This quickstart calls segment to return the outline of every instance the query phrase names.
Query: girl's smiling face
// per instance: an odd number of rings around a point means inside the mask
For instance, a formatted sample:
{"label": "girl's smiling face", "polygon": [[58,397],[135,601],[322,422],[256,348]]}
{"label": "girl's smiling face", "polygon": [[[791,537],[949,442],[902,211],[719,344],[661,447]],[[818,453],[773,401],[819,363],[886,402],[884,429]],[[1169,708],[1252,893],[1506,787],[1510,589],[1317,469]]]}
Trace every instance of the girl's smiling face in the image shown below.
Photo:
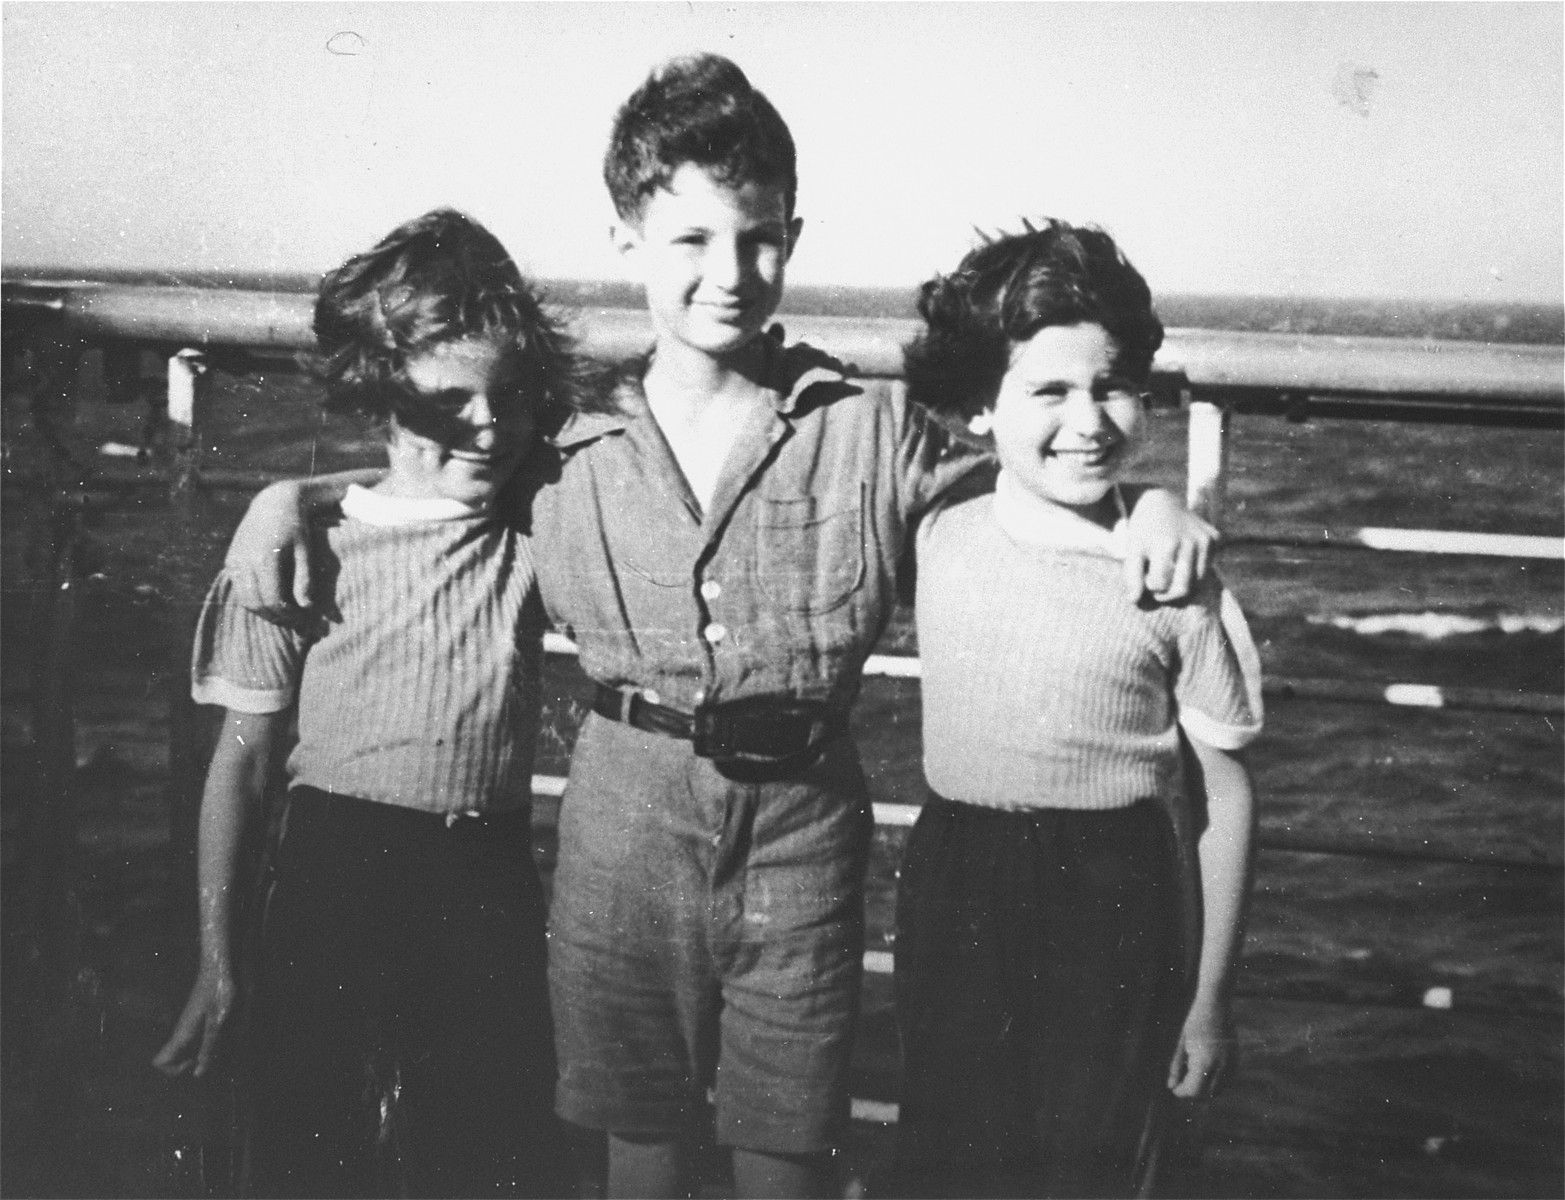
{"label": "girl's smiling face", "polygon": [[515,347],[487,338],[467,338],[438,344],[407,359],[403,374],[415,396],[405,420],[392,419],[390,446],[390,471],[378,490],[405,497],[453,499],[477,509],[489,505],[533,442],[534,379]]}
{"label": "girl's smiling face", "polygon": [[1043,327],[1025,341],[1013,343],[1010,362],[992,407],[974,417],[969,425],[976,434],[992,434],[1001,467],[1025,490],[1042,499],[1093,516],[1131,460],[1142,436],[1144,398],[1140,385],[1118,373],[1118,345],[1099,324],[1078,324]]}

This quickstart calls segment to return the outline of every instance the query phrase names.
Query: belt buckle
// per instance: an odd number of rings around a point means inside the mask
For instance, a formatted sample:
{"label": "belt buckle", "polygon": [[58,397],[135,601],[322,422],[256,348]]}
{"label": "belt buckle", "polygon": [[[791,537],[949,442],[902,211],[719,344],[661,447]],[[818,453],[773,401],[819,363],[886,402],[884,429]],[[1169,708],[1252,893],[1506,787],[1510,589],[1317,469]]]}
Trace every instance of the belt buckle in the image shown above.
{"label": "belt buckle", "polygon": [[697,756],[712,759],[734,758],[738,752],[734,723],[730,715],[723,712],[721,708],[703,706],[696,709],[692,716],[692,729],[691,738],[694,752]]}
{"label": "belt buckle", "polygon": [[693,715],[691,736],[696,755],[719,760],[746,759],[760,761],[781,761],[806,752],[816,743],[821,722],[813,712],[794,705],[766,706],[744,700],[697,709]]}

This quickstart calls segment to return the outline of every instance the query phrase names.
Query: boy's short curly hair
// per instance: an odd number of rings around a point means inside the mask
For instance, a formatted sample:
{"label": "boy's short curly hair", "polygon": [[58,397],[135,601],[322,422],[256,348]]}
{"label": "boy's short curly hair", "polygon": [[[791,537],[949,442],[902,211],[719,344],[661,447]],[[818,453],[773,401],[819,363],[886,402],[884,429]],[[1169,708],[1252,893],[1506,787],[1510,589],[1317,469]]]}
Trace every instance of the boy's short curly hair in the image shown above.
{"label": "boy's short curly hair", "polygon": [[1136,382],[1146,381],[1164,329],[1154,310],[1148,285],[1106,231],[1047,218],[1038,226],[1024,221],[1024,232],[989,238],[966,255],[955,272],[929,280],[921,286],[918,307],[926,328],[903,350],[909,398],[931,410],[968,417],[992,405],[1011,360],[1012,348],[1046,326],[1100,324],[1117,343],[1120,368]]}
{"label": "boy's short curly hair", "polygon": [[325,408],[384,418],[419,403],[417,394],[404,377],[408,360],[442,343],[469,338],[490,338],[514,344],[538,385],[535,418],[542,428],[553,428],[573,409],[600,407],[595,375],[576,354],[559,321],[545,310],[541,296],[525,278],[499,240],[475,220],[452,209],[437,209],[401,224],[371,249],[356,255],[322,278],[314,311],[317,351],[310,364],[326,388]]}
{"label": "boy's short curly hair", "polygon": [[677,169],[688,163],[704,168],[725,184],[736,187],[750,182],[784,188],[788,218],[792,218],[797,187],[796,149],[791,133],[778,111],[731,60],[713,53],[673,59],[657,67],[617,112],[604,161],[604,179],[618,215],[625,220],[637,220],[651,194],[667,187]]}

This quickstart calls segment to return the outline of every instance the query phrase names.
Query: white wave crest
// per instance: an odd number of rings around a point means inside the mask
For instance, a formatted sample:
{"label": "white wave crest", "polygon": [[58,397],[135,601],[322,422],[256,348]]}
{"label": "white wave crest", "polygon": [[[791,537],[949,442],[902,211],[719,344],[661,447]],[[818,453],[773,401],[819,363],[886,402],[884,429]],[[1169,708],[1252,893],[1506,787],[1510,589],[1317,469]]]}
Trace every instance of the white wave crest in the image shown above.
{"label": "white wave crest", "polygon": [[1391,633],[1403,633],[1431,640],[1490,632],[1511,634],[1528,632],[1550,634],[1565,630],[1565,618],[1551,614],[1501,614],[1478,616],[1425,611],[1417,613],[1398,612],[1357,615],[1328,614],[1308,616],[1309,623],[1348,630],[1369,636]]}

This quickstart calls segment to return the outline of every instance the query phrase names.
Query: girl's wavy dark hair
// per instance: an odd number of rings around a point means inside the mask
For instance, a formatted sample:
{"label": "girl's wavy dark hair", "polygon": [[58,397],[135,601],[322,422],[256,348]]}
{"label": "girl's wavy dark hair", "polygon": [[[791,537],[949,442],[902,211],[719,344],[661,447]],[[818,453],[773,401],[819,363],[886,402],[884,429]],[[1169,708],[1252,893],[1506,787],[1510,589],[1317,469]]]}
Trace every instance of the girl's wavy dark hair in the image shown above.
{"label": "girl's wavy dark hair", "polygon": [[599,409],[607,404],[602,372],[577,355],[559,320],[545,309],[542,297],[523,276],[499,240],[474,219],[452,209],[437,209],[400,225],[368,251],[360,253],[323,277],[313,315],[318,349],[309,366],[326,388],[325,408],[383,418],[419,401],[404,372],[408,360],[439,344],[474,337],[489,337],[516,345],[539,385],[535,418],[543,431],[553,431],[572,410]]}
{"label": "girl's wavy dark hair", "polygon": [[788,218],[792,218],[797,188],[796,146],[784,120],[765,95],[753,87],[740,68],[730,60],[714,53],[672,59],[655,69],[617,112],[604,162],[604,179],[618,215],[627,221],[638,218],[648,197],[667,185],[678,168],[688,162],[706,169],[727,186],[739,186],[752,182],[784,188]]}
{"label": "girl's wavy dark hair", "polygon": [[1102,229],[1047,219],[1037,225],[1024,221],[1024,232],[990,237],[966,255],[955,272],[929,280],[921,286],[918,309],[926,327],[903,351],[909,398],[932,410],[966,418],[992,405],[1010,363],[1012,347],[1048,325],[1100,324],[1117,344],[1119,368],[1139,384],[1145,382],[1164,333],[1145,280]]}

